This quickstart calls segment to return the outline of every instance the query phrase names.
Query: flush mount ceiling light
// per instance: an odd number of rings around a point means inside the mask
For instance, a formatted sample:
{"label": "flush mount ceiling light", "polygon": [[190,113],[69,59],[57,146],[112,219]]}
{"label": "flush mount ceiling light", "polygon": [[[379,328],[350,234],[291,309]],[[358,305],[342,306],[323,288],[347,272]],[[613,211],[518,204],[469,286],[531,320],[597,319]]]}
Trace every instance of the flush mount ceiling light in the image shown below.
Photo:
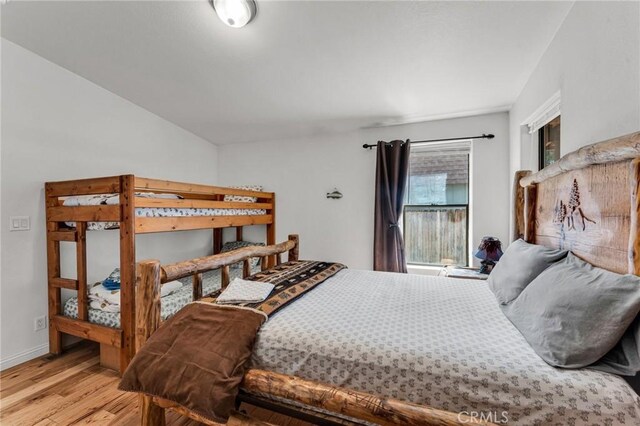
{"label": "flush mount ceiling light", "polygon": [[251,21],[256,16],[256,4],[254,0],[212,0],[212,4],[215,11],[219,18],[227,25],[234,28],[239,28],[243,27]]}

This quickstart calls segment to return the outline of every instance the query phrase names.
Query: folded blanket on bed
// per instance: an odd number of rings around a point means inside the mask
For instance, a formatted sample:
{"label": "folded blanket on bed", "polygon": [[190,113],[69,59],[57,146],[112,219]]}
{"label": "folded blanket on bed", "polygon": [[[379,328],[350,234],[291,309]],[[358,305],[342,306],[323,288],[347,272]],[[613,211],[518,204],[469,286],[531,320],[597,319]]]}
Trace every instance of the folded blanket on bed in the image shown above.
{"label": "folded blanket on bed", "polygon": [[[99,282],[90,287],[88,296],[90,300],[90,308],[97,309],[107,312],[120,312],[120,289],[111,290],[107,288],[101,283]],[[161,297],[167,296],[179,290],[184,285],[178,281],[172,281],[161,286]]]}
{"label": "folded blanket on bed", "polygon": [[269,298],[263,302],[241,306],[196,302],[188,305],[158,329],[138,352],[125,372],[119,386],[119,390],[138,392],[172,401],[212,421],[225,423],[234,405],[245,370],[245,366],[251,355],[258,331],[269,316],[345,268],[343,264],[311,261],[295,261],[283,264],[251,276],[248,280],[274,283],[275,287]]}
{"label": "folded blanket on bed", "polygon": [[217,298],[217,304],[233,304],[256,303],[264,301],[273,290],[275,286],[270,283],[245,280],[236,277],[224,290]]}

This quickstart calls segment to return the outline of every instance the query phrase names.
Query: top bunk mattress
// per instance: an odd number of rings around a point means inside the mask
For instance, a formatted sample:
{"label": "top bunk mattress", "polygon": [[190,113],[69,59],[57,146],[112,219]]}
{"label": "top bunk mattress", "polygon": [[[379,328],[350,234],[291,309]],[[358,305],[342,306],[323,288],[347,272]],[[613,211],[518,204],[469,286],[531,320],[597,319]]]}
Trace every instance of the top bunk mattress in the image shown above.
{"label": "top bunk mattress", "polygon": [[531,425],[554,424],[640,424],[640,399],[622,377],[589,369],[570,370],[555,368],[545,363],[533,350],[520,333],[503,314],[485,281],[352,270],[343,270],[286,308],[272,316],[259,332],[252,359],[254,367],[313,380],[455,412],[482,412],[493,416],[490,420],[500,423]]}
{"label": "top bunk mattress", "polygon": [[[136,217],[184,217],[207,216],[234,216],[257,215],[264,215],[268,212],[263,209],[230,209],[208,208],[175,208],[171,207],[157,208],[142,207],[134,209]],[[105,194],[103,195],[79,196],[69,197],[63,200],[63,205],[69,207],[76,206],[117,205],[120,197],[116,194]],[[87,230],[99,230],[116,229],[120,226],[118,222],[89,222],[87,226]],[[145,198],[179,199],[182,197],[172,194],[140,193],[136,193],[136,197]],[[75,227],[75,222],[65,222],[68,226]]]}

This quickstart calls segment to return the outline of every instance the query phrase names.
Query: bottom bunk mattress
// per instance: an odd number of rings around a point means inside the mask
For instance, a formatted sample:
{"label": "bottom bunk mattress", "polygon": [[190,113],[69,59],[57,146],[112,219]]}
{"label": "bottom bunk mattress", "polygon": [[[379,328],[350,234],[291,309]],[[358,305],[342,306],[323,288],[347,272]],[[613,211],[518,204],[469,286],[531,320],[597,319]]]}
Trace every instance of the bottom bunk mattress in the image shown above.
{"label": "bottom bunk mattress", "polygon": [[[184,286],[173,293],[161,298],[161,311],[162,319],[165,320],[174,314],[187,304],[193,301],[192,281],[190,277],[180,280]],[[107,312],[102,310],[89,308],[88,313],[88,318],[89,322],[115,328],[120,328],[120,313],[114,312]],[[220,269],[203,273],[203,296],[210,294],[217,290],[221,287],[221,278]],[[66,317],[78,318],[78,302],[77,297],[72,297],[65,302],[63,313]],[[237,277],[242,277],[242,268],[230,268],[230,281]],[[259,266],[252,267],[252,274],[260,270]]]}
{"label": "bottom bunk mattress", "polygon": [[251,362],[254,367],[411,402],[453,412],[484,413],[484,419],[499,423],[535,425],[612,424],[640,425],[640,399],[621,377],[589,369],[570,370],[555,368],[545,363],[533,350],[519,332],[503,314],[485,281],[351,270],[344,270],[270,318],[259,332]]}

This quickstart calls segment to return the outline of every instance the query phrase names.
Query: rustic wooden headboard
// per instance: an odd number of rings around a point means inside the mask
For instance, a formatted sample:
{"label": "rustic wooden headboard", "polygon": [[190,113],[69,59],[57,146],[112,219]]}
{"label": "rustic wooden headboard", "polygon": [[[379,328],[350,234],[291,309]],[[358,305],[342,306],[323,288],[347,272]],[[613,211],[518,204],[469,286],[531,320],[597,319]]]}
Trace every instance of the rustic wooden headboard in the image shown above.
{"label": "rustic wooden headboard", "polygon": [[514,239],[523,238],[528,242],[555,248],[568,249],[581,258],[596,266],[616,272],[640,275],[640,131],[628,135],[586,146],[564,156],[557,162],[536,173],[522,171],[516,172],[514,187]]}

